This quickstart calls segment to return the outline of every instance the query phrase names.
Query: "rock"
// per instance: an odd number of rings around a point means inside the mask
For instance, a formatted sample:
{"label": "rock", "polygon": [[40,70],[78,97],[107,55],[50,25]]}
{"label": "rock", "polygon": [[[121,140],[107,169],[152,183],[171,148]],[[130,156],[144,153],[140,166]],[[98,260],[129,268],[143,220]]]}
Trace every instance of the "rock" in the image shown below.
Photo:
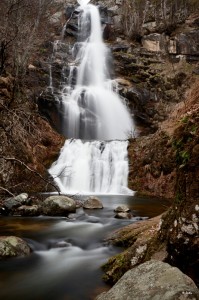
{"label": "rock", "polygon": [[123,86],[129,87],[133,86],[132,85],[130,81],[123,78],[117,78],[115,79],[117,83]]}
{"label": "rock", "polygon": [[142,89],[136,86],[134,87],[127,87],[122,93],[124,97],[128,100],[129,106],[132,109],[134,113],[135,118],[145,124],[151,124],[151,118],[154,118],[155,113],[154,106],[154,101],[155,97],[152,92],[147,89],[143,88]]}
{"label": "rock", "polygon": [[32,71],[36,71],[37,69],[34,65],[30,64],[28,66],[28,70]]}
{"label": "rock", "polygon": [[175,36],[176,37],[170,40],[170,44],[169,53],[185,55],[195,55],[197,56],[199,51],[199,47],[198,43],[199,39],[199,30],[194,30],[190,32],[181,33]]}
{"label": "rock", "polygon": [[111,15],[113,16],[118,14],[118,5],[115,5],[115,6],[108,8],[109,13],[113,14]]}
{"label": "rock", "polygon": [[11,210],[20,206],[23,204],[28,204],[29,200],[28,199],[28,194],[24,193],[20,194],[15,197],[13,197],[6,199],[3,203],[3,207],[8,210]]}
{"label": "rock", "polygon": [[114,211],[117,212],[129,212],[130,210],[128,206],[126,205],[118,205],[120,206],[116,207]]}
{"label": "rock", "polygon": [[115,218],[120,219],[131,219],[132,216],[131,213],[127,212],[118,212],[115,216]]}
{"label": "rock", "polygon": [[64,248],[72,246],[71,245],[71,244],[65,241],[60,241],[56,243],[53,247],[54,248]]}
{"label": "rock", "polygon": [[9,88],[12,82],[12,77],[11,79],[8,75],[8,77],[0,77],[0,87],[3,88]]}
{"label": "rock", "polygon": [[76,210],[76,204],[74,200],[66,196],[49,196],[43,203],[43,213],[46,215],[56,216],[59,215],[66,215],[71,212],[75,212]]}
{"label": "rock", "polygon": [[142,27],[144,27],[142,28],[150,32],[151,33],[153,33],[156,29],[157,25],[156,21],[150,21],[152,22],[148,22],[144,23]]}
{"label": "rock", "polygon": [[88,200],[87,198],[83,204],[83,208],[88,209],[101,209],[103,208],[103,204],[102,204],[101,200],[96,197],[89,197]]}
{"label": "rock", "polygon": [[57,24],[55,23],[60,23],[62,16],[62,12],[57,12],[51,16],[49,20],[52,25]]}
{"label": "rock", "polygon": [[30,254],[31,250],[27,243],[23,240],[20,238],[13,236],[0,236],[0,259],[2,259],[14,257],[20,257],[18,256],[24,257]]}
{"label": "rock", "polygon": [[98,300],[131,300],[129,299],[138,300],[154,300],[158,299],[167,300],[175,300],[179,299],[181,300],[190,299],[195,300],[199,299],[199,292],[197,288],[192,279],[185,275],[178,269],[169,265],[169,264],[154,260],[151,260],[137,267],[126,272],[123,276],[108,292],[104,292],[95,299]]}
{"label": "rock", "polygon": [[59,108],[59,102],[57,97],[50,91],[46,91],[40,95],[37,100],[38,107],[40,112],[45,116],[53,127],[55,127],[58,132],[61,132],[61,129],[62,127],[60,119],[61,119]]}
{"label": "rock", "polygon": [[119,44],[113,44],[115,45],[111,46],[111,50],[114,52],[127,52],[130,48],[131,47],[127,44],[121,44],[117,43]]}
{"label": "rock", "polygon": [[39,207],[38,205],[26,206],[28,205],[23,205],[17,208],[17,212],[22,216],[38,216],[40,214]]}
{"label": "rock", "polygon": [[165,35],[156,33],[152,33],[152,34],[147,35],[142,38],[142,44],[145,49],[149,51],[155,52],[159,52],[165,49],[166,41]]}

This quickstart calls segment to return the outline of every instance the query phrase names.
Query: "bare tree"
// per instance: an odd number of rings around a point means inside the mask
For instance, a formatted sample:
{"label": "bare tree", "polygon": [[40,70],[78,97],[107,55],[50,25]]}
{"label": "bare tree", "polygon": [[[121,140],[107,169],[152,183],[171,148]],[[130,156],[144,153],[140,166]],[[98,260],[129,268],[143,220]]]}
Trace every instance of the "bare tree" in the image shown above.
{"label": "bare tree", "polygon": [[183,22],[189,15],[199,9],[199,0],[155,0],[151,1],[147,0],[124,0],[123,5],[122,11],[123,17],[123,28],[126,35],[131,38],[136,38],[142,35],[142,28],[148,16],[150,20],[152,19],[156,22],[160,29],[166,31],[173,30],[175,26],[179,23]]}
{"label": "bare tree", "polygon": [[20,80],[24,76],[29,59],[34,50],[35,46],[40,38],[38,34],[40,25],[45,19],[48,15],[48,10],[53,1],[51,0],[1,0],[0,5],[0,74],[4,73],[8,64],[14,69],[14,74],[13,74],[16,78],[20,77]]}

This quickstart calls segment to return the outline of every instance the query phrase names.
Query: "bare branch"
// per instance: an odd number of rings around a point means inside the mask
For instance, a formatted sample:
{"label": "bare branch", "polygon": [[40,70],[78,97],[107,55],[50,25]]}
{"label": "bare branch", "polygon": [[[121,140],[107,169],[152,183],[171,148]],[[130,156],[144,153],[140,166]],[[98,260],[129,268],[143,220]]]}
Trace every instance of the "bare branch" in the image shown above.
{"label": "bare branch", "polygon": [[55,188],[59,195],[60,195],[60,192],[56,185],[53,184],[53,183],[46,179],[39,173],[33,169],[32,169],[25,164],[25,163],[18,159],[12,157],[8,157],[0,156],[0,158],[1,158],[7,161],[13,161],[17,162],[28,170],[33,173],[39,177],[48,184]]}
{"label": "bare branch", "polygon": [[0,186],[0,189],[5,191],[10,195],[14,197],[15,197],[15,195],[7,189],[3,187]]}

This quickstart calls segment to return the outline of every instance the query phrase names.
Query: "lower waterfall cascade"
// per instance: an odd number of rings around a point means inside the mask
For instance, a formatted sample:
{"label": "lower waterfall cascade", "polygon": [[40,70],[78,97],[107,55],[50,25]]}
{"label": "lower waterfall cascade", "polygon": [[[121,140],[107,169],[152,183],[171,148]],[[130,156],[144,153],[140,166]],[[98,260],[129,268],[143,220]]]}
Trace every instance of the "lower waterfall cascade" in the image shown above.
{"label": "lower waterfall cascade", "polygon": [[[128,143],[127,139],[134,130],[134,124],[125,102],[119,97],[115,91],[115,85],[114,81],[110,79],[108,67],[109,50],[103,41],[100,15],[97,6],[87,3],[90,1],[80,1],[78,9],[78,25],[79,31],[78,40],[74,45],[71,51],[74,60],[69,65],[69,73],[65,83],[61,85],[61,89],[59,93],[61,95],[60,108],[62,111],[62,124],[63,134],[71,140],[66,140],[65,144],[62,149],[58,160],[54,162],[49,171],[54,180],[62,193],[84,193],[117,194],[129,194],[130,191],[127,186],[128,178],[128,154],[127,149]],[[50,82],[50,87],[53,93],[53,81],[51,77]]]}
{"label": "lower waterfall cascade", "polygon": [[83,194],[93,193],[98,194],[108,193],[109,194],[127,194],[131,192],[127,187],[128,168],[127,149],[128,141],[115,141],[105,142],[97,141],[87,142],[89,141],[73,140],[66,140],[65,144],[62,150],[59,158],[52,166],[49,171],[52,176],[55,177],[55,181],[63,193],[74,193],[78,191]]}

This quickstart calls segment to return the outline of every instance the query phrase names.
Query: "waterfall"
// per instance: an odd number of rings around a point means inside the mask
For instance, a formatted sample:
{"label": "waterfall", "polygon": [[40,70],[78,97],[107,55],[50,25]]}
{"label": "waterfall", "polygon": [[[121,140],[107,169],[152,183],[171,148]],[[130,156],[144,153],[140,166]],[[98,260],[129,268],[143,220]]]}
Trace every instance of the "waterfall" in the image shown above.
{"label": "waterfall", "polygon": [[59,158],[52,166],[49,171],[54,178],[62,192],[67,193],[81,192],[82,193],[129,193],[127,186],[128,169],[127,148],[128,142],[126,141],[133,131],[133,123],[129,112],[125,103],[122,101],[114,90],[114,84],[111,83],[108,67],[109,50],[103,42],[100,15],[97,7],[88,3],[88,0],[79,0],[80,7],[79,8],[78,25],[79,31],[78,40],[75,44],[72,50],[73,60],[70,64],[70,69],[66,85],[62,83],[61,96],[61,107],[63,111],[63,132],[66,137],[73,139],[66,141]]}
{"label": "waterfall", "polygon": [[96,6],[89,4],[83,6],[79,18],[79,41],[74,46],[72,51],[74,56],[74,61],[70,67],[70,71],[68,85],[75,81],[77,82],[74,88],[72,85],[70,89],[63,87],[62,94],[62,100],[64,112],[63,127],[63,131],[66,137],[73,138],[107,140],[118,139],[126,139],[132,131],[133,124],[130,116],[124,103],[123,104],[117,94],[110,89],[110,81],[108,69],[108,57],[109,51],[103,42],[99,11]]}
{"label": "waterfall", "polygon": [[56,174],[55,181],[63,193],[74,193],[78,192],[83,194],[88,193],[94,193],[101,194],[105,193],[114,194],[125,194],[131,192],[127,187],[128,161],[127,156],[127,150],[128,141],[118,141],[102,142],[100,141],[84,142],[80,140],[66,140],[64,147],[63,147],[58,161],[53,164],[50,170],[50,174]]}

